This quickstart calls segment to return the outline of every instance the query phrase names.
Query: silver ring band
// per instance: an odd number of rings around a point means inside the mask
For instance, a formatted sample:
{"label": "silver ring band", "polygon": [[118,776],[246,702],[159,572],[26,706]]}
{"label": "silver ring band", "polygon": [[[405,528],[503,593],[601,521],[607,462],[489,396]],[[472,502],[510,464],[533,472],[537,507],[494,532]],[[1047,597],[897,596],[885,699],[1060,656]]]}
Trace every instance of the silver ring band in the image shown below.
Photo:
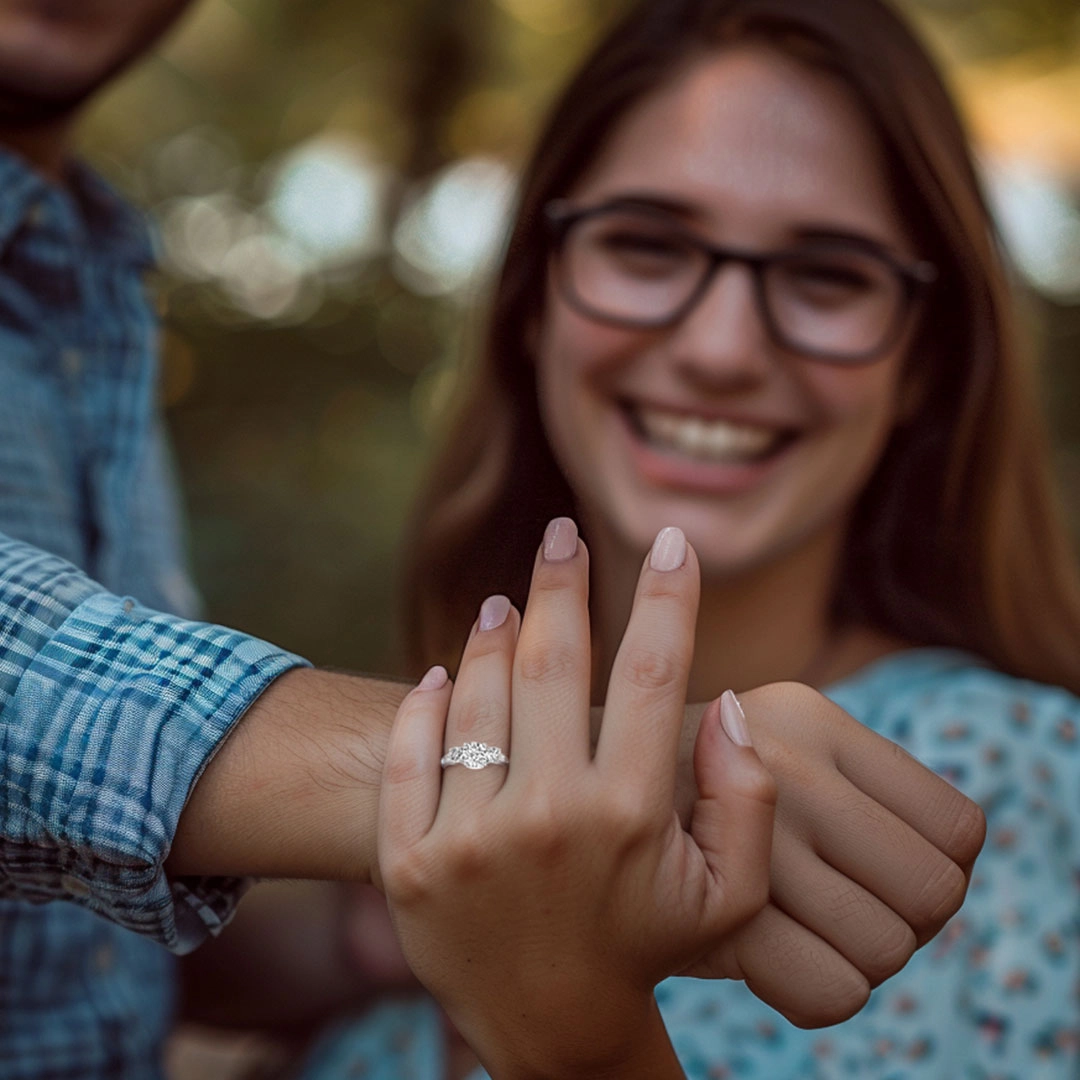
{"label": "silver ring band", "polygon": [[460,764],[470,769],[481,769],[489,765],[509,765],[508,756],[498,747],[490,746],[482,742],[467,742],[461,745],[449,748],[441,759],[440,763],[443,768],[453,765]]}

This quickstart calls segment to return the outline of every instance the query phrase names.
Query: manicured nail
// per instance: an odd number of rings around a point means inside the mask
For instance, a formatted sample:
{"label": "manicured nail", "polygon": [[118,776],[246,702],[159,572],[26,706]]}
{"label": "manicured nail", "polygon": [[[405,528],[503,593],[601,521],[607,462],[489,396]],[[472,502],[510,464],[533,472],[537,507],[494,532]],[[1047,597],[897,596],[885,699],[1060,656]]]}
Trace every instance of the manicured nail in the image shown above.
{"label": "manicured nail", "polygon": [[444,666],[439,665],[435,665],[428,670],[418,685],[416,689],[421,690],[436,690],[445,686],[448,680],[448,674]]}
{"label": "manicured nail", "polygon": [[577,551],[578,530],[574,521],[568,517],[554,518],[547,526],[544,537],[543,549],[544,559],[551,562],[565,561],[573,557]]}
{"label": "manicured nail", "polygon": [[650,565],[653,570],[665,572],[675,570],[684,565],[687,550],[686,539],[682,530],[676,527],[666,527],[660,531],[655,540],[650,555]]}
{"label": "manicured nail", "polygon": [[510,610],[510,601],[505,595],[494,595],[486,598],[481,607],[479,617],[479,631],[486,631],[492,630],[500,626],[505,622]]}
{"label": "manicured nail", "polygon": [[743,709],[735,694],[730,689],[725,691],[720,700],[720,717],[722,726],[730,739],[739,746],[746,747],[753,746]]}

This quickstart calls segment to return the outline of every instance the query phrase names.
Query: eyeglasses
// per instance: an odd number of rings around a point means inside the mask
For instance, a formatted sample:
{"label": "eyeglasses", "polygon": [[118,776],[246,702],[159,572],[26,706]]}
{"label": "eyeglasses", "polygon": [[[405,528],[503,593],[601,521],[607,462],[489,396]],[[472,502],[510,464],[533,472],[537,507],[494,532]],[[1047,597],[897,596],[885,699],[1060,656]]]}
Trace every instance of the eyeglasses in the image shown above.
{"label": "eyeglasses", "polygon": [[629,328],[653,329],[669,327],[683,319],[704,296],[718,271],[727,264],[744,265],[752,275],[757,303],[768,332],[778,345],[808,357],[834,363],[853,364],[872,362],[888,350],[901,337],[918,294],[938,277],[937,269],[927,261],[904,263],[869,240],[846,239],[809,241],[782,251],[760,252],[712,245],[683,229],[661,210],[614,203],[579,209],[560,199],[544,207],[556,261],[557,281],[564,297],[579,312],[598,321]]}

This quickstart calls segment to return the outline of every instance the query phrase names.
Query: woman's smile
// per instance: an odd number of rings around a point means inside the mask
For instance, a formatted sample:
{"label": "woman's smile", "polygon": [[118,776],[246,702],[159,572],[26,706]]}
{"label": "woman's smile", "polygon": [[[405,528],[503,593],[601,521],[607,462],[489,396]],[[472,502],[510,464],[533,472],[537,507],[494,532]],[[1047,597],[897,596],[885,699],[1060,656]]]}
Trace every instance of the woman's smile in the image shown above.
{"label": "woman's smile", "polygon": [[791,426],[740,418],[719,416],[704,412],[627,401],[619,404],[630,446],[629,453],[634,466],[646,482],[661,487],[721,495],[735,495],[761,482],[781,460],[798,438],[798,431]]}
{"label": "woman's smile", "polygon": [[[827,533],[840,542],[850,509],[873,471],[896,419],[907,336],[890,336],[903,287],[890,261],[914,258],[891,194],[875,136],[841,83],[768,50],[742,47],[702,58],[626,115],[577,187],[550,208],[560,239],[550,267],[546,306],[537,328],[537,377],[542,416],[550,444],[594,536],[598,529],[636,559],[665,524],[682,526],[698,552],[704,576],[724,579],[786,557]],[[875,340],[886,345],[864,363],[860,357]]]}

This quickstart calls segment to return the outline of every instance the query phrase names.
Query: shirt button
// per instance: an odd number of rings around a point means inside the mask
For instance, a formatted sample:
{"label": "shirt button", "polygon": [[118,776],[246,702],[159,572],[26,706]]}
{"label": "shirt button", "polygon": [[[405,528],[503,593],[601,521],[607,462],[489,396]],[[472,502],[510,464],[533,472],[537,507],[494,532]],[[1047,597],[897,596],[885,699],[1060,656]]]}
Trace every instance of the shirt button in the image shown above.
{"label": "shirt button", "polygon": [[90,887],[85,882],[71,874],[64,874],[60,880],[61,887],[69,894],[76,897],[87,897],[90,893]]}
{"label": "shirt button", "polygon": [[107,972],[113,967],[114,952],[112,946],[106,943],[98,947],[94,954],[93,961],[95,969],[102,974]]}
{"label": "shirt button", "polygon": [[74,378],[78,376],[82,370],[83,358],[81,351],[75,348],[65,348],[61,354],[61,363],[64,371],[69,377]]}

